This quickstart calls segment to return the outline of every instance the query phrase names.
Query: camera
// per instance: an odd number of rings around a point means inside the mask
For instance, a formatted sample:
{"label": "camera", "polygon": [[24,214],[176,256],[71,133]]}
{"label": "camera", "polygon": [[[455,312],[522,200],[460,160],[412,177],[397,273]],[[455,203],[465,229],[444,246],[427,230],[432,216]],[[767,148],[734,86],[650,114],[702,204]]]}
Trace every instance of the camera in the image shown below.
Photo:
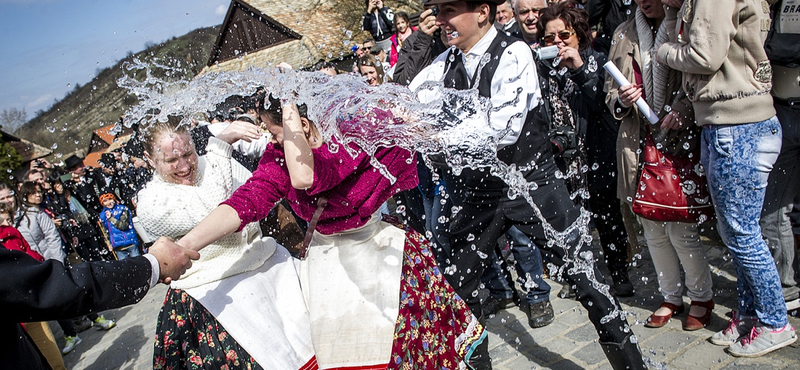
{"label": "camera", "polygon": [[553,147],[553,153],[560,156],[566,160],[570,160],[578,156],[578,134],[566,127],[558,127],[548,130],[548,137]]}
{"label": "camera", "polygon": [[541,47],[535,51],[540,61],[541,60],[546,60],[555,58],[557,56],[559,51],[557,46],[553,45],[551,46]]}
{"label": "camera", "polygon": [[431,16],[437,16],[439,13],[439,9],[438,5],[434,5],[430,8],[431,10]]}

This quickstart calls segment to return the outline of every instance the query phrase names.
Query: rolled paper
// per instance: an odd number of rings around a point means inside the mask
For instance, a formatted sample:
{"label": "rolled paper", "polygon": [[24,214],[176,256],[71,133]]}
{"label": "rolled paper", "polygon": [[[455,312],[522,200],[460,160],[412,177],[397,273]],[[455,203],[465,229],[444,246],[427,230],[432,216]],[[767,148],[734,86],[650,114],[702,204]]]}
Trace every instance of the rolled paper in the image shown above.
{"label": "rolled paper", "polygon": [[[612,61],[608,61],[603,67],[614,79],[620,86],[626,86],[631,84]],[[635,103],[641,112],[652,125],[658,122],[659,118],[655,112],[651,109],[644,99],[640,97]]]}

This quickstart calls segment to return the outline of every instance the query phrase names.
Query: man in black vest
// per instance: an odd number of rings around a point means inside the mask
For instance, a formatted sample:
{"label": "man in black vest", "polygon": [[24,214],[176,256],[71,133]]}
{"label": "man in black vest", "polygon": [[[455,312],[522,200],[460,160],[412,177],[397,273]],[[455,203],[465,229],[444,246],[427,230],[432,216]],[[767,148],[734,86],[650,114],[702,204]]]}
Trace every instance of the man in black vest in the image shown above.
{"label": "man in black vest", "polygon": [[[562,234],[565,241],[556,242],[552,229],[562,233],[579,220],[585,225],[589,215],[572,201],[563,181],[555,176],[557,169],[546,132],[547,128],[538,108],[541,97],[536,69],[529,46],[522,41],[513,39],[493,28],[496,6],[504,0],[463,1],[441,0],[427,0],[425,5],[439,4],[437,24],[444,34],[451,49],[442,54],[413,80],[409,87],[414,91],[427,81],[443,81],[445,86],[459,90],[477,89],[479,94],[491,101],[490,119],[463,121],[461,131],[468,130],[484,137],[496,137],[499,159],[519,167],[525,180],[532,184],[530,195],[542,211],[539,217],[522,196],[510,200],[506,183],[485,169],[465,169],[457,176],[451,172],[444,175],[447,189],[456,207],[462,208],[452,218],[450,226],[452,252],[444,275],[476,316],[482,317],[478,292],[481,276],[486,266],[487,258],[498,238],[513,225],[526,234],[562,272],[568,283],[575,286],[578,296],[598,332],[601,345],[614,369],[646,369],[639,350],[616,300],[605,285],[590,253],[578,251],[585,243],[577,231]],[[478,369],[492,369],[488,354],[488,342],[484,342],[476,348],[471,364]],[[418,92],[421,101],[430,102],[441,98],[439,91],[421,88]]]}

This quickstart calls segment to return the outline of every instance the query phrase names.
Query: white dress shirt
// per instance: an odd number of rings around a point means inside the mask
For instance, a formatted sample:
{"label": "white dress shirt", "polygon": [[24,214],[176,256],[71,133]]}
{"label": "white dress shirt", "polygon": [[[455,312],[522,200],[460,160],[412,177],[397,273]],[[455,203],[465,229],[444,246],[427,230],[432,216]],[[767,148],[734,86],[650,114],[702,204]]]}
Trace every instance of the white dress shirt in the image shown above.
{"label": "white dress shirt", "polygon": [[[529,46],[520,40],[508,45],[500,57],[498,66],[491,81],[491,93],[490,100],[493,107],[502,107],[492,112],[488,120],[486,115],[476,115],[473,120],[466,120],[461,123],[461,131],[470,130],[482,133],[487,137],[497,137],[507,126],[511,130],[498,140],[499,148],[516,143],[522,129],[528,111],[536,107],[541,100],[541,95],[536,66]],[[416,76],[408,87],[415,92],[422,103],[429,103],[442,97],[438,90],[417,90],[425,81],[443,81],[448,50],[441,54],[427,67]],[[465,54],[459,52],[458,56],[464,58],[464,65],[469,75],[473,77],[482,57],[498,33],[492,26],[487,33]],[[519,100],[515,101],[518,89],[520,91]],[[477,85],[471,87],[477,89]]]}

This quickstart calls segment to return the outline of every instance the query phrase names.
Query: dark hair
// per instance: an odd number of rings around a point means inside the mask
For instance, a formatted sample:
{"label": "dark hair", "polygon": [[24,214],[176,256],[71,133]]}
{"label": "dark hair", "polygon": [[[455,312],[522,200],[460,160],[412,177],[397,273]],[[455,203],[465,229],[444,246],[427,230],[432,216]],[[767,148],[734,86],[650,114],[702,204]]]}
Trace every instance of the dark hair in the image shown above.
{"label": "dark hair", "polygon": [[384,79],[384,72],[382,64],[377,57],[371,54],[367,54],[357,59],[357,67],[359,67],[359,73],[361,66],[371,66],[375,68],[378,75],[378,80],[381,85]]}
{"label": "dark hair", "polygon": [[494,24],[496,19],[497,9],[497,4],[492,2],[482,1],[466,1],[467,10],[471,12],[476,10],[481,4],[485,4],[489,6],[489,16],[488,20],[490,24]]}
{"label": "dark hair", "polygon": [[[265,97],[264,102],[257,105],[257,109],[258,115],[266,115],[276,124],[282,126],[283,117],[282,116],[282,102],[271,94]],[[307,107],[304,103],[298,106],[298,111],[301,117],[308,119],[307,113],[308,113]]]}
{"label": "dark hair", "polygon": [[592,43],[591,29],[588,21],[589,17],[587,12],[579,7],[575,1],[570,0],[553,4],[541,10],[539,14],[539,19],[537,25],[537,39],[542,40],[544,36],[547,23],[557,19],[561,19],[567,28],[574,30],[579,42],[579,49],[584,50],[590,47]]}
{"label": "dark hair", "polygon": [[15,214],[15,210],[11,205],[4,203],[0,203],[0,214],[4,213],[10,215],[13,220]]}
{"label": "dark hair", "polygon": [[338,70],[335,65],[331,62],[323,60],[319,60],[318,62],[313,65],[310,69],[310,71],[321,71],[321,70],[330,68],[334,69],[337,73],[338,75]]}
{"label": "dark hair", "polygon": [[[409,28],[411,27],[410,19],[408,14],[407,13],[402,11],[397,11],[394,15],[393,23],[395,27],[396,28],[397,23],[399,19],[403,19],[407,23]],[[395,32],[398,32],[397,31],[395,28]]]}
{"label": "dark hair", "polygon": [[155,151],[155,140],[164,133],[185,134],[190,136],[189,125],[184,123],[183,122],[183,116],[168,116],[167,122],[161,122],[156,120],[152,120],[149,125],[140,126],[139,134],[140,134],[144,150],[153,155]]}
{"label": "dark hair", "polygon": [[30,181],[24,181],[20,187],[18,197],[19,203],[21,204],[30,205],[27,201],[28,196],[35,193],[37,188],[41,189],[38,183]]}

